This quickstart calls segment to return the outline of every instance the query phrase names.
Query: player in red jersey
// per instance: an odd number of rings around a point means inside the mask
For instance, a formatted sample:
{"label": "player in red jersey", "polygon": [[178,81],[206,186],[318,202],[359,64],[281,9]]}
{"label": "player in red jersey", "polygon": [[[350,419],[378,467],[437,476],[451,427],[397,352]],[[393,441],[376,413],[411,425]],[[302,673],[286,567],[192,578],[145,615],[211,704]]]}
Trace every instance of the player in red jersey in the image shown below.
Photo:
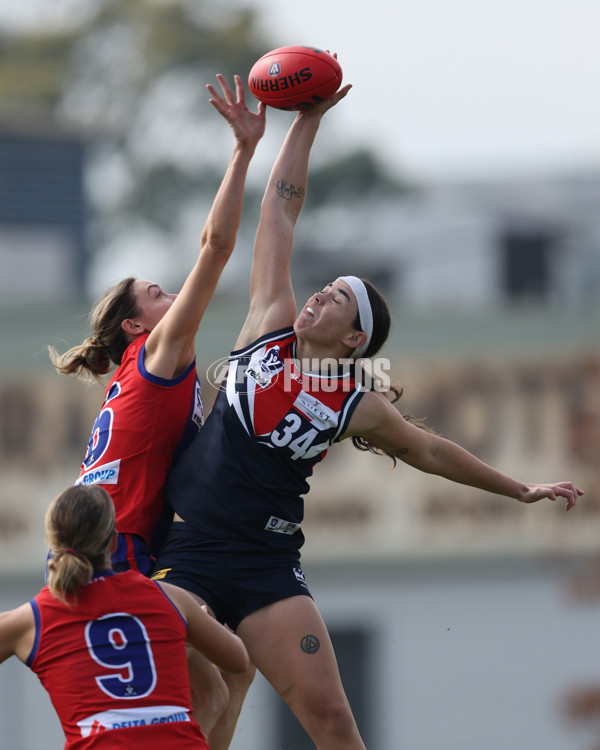
{"label": "player in red jersey", "polygon": [[[129,277],[108,291],[91,312],[92,335],[81,344],[60,355],[51,348],[51,358],[58,372],[86,379],[98,378],[118,366],[107,387],[104,402],[95,422],[77,483],[103,486],[114,500],[119,540],[111,560],[115,570],[135,569],[149,575],[160,540],[162,524],[168,526],[172,512],[165,506],[163,492],[167,472],[180,451],[202,424],[202,402],[195,364],[195,337],[201,320],[224,267],[233,250],[242,210],[244,186],[248,167],[265,127],[265,107],[261,102],[255,115],[245,105],[244,89],[239,75],[235,77],[235,95],[220,74],[221,97],[210,84],[211,103],[230,125],[235,139],[231,160],[202,232],[199,255],[179,294],[168,294],[157,284]],[[195,714],[208,735],[227,702],[229,692],[215,668],[196,658],[191,673],[195,696]],[[229,690],[245,692],[255,675],[252,669],[244,677],[235,675]],[[195,670],[201,673],[196,685]]]}
{"label": "player in red jersey", "polygon": [[168,748],[199,750],[208,748],[199,724],[192,718],[185,641],[224,671],[241,672],[248,668],[249,658],[241,640],[204,611],[187,592],[168,584],[157,584],[135,571],[113,572],[109,559],[117,541],[114,506],[108,493],[100,486],[74,486],[62,492],[49,507],[46,516],[46,533],[52,553],[48,565],[48,583],[35,598],[11,611],[0,613],[0,663],[14,654],[35,672],[48,692],[63,727],[68,750],[164,750]]}

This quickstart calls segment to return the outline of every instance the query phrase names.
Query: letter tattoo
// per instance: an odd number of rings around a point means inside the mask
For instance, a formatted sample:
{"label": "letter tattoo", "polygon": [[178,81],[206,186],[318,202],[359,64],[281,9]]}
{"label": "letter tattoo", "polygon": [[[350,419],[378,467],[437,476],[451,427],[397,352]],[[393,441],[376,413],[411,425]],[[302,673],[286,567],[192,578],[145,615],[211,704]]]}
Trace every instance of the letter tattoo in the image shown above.
{"label": "letter tattoo", "polygon": [[291,200],[292,197],[302,198],[305,194],[305,189],[300,186],[296,186],[292,184],[288,184],[285,179],[280,179],[276,184],[276,191],[278,195],[286,200]]}

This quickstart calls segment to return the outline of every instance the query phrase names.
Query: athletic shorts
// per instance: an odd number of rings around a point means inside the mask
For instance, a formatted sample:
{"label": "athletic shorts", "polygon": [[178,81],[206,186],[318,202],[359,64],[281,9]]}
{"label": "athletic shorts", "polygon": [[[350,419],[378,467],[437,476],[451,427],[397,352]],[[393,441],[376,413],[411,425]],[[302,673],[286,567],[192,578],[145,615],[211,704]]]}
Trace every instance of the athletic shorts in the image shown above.
{"label": "athletic shorts", "polygon": [[123,533],[119,533],[116,550],[111,557],[112,568],[117,572],[121,572],[127,570],[137,570],[145,576],[150,576],[153,568],[155,559],[151,554],[143,538],[135,534]]}
{"label": "athletic shorts", "polygon": [[153,579],[174,584],[199,596],[213,611],[217,619],[235,631],[245,617],[263,607],[286,598],[298,595],[311,596],[300,566],[300,555],[298,551],[258,550],[236,550],[234,542],[217,542],[209,540],[194,527],[184,522],[174,522],[156,563]]}

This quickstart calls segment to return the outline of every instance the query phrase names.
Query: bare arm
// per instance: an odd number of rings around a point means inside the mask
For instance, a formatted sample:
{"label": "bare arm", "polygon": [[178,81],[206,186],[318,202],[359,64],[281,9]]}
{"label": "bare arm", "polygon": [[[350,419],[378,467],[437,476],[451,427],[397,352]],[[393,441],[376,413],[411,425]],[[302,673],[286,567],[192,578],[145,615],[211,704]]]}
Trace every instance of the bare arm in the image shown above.
{"label": "bare arm", "polygon": [[383,395],[371,392],[364,395],[352,418],[347,436],[359,435],[377,447],[400,458],[404,462],[424,472],[438,475],[452,481],[516,499],[524,503],[532,503],[544,498],[554,500],[561,496],[567,499],[566,510],[572,508],[583,491],[570,482],[543,484],[529,484],[516,480],[486,464],[457,444],[421,429],[405,420],[402,416]]}
{"label": "bare arm", "polygon": [[171,584],[160,582],[159,585],[172,600],[186,619],[188,627],[188,643],[197,651],[202,654],[222,671],[232,673],[244,672],[249,668],[250,662],[246,649],[241,639],[222,625],[207,613],[187,591]]}
{"label": "bare arm", "polygon": [[234,248],[242,211],[245,182],[248,168],[257,145],[265,130],[265,105],[259,103],[257,114],[253,114],[246,108],[243,85],[239,76],[235,77],[236,97],[220,74],[217,78],[222,88],[223,96],[219,95],[212,85],[206,86],[212,96],[211,103],[230,124],[235,138],[234,148],[228,167],[209,214],[201,236],[199,256],[175,301],[164,317],[152,331],[146,344],[146,367],[152,374],[167,378],[175,377],[186,369],[195,358],[195,337],[202,318],[215,289],[223,269]]}
{"label": "bare arm", "polygon": [[21,661],[25,662],[29,656],[33,647],[35,634],[35,622],[32,608],[29,603],[25,603],[15,609],[0,613],[0,664],[12,655],[16,655]]}
{"label": "bare arm", "polygon": [[322,118],[325,112],[345,97],[351,87],[347,85],[327,100],[298,113],[292,124],[273,166],[261,205],[261,215],[255,239],[253,263],[250,282],[250,308],[235,348],[241,348],[270,330],[291,325],[296,317],[296,305],[290,277],[290,265],[295,224],[303,206],[307,188],[309,155]]}

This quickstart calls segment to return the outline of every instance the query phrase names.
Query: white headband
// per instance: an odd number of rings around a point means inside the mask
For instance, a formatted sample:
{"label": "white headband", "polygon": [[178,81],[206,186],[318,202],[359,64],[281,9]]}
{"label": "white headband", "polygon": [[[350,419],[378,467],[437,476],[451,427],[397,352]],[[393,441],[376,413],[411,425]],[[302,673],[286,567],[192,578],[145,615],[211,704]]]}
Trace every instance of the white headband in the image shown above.
{"label": "white headband", "polygon": [[366,339],[363,345],[354,349],[353,354],[353,359],[359,359],[367,349],[371,340],[373,329],[373,318],[372,311],[366,287],[362,280],[354,276],[341,276],[338,280],[345,282],[351,289],[357,301],[360,322],[363,331],[366,335]]}

